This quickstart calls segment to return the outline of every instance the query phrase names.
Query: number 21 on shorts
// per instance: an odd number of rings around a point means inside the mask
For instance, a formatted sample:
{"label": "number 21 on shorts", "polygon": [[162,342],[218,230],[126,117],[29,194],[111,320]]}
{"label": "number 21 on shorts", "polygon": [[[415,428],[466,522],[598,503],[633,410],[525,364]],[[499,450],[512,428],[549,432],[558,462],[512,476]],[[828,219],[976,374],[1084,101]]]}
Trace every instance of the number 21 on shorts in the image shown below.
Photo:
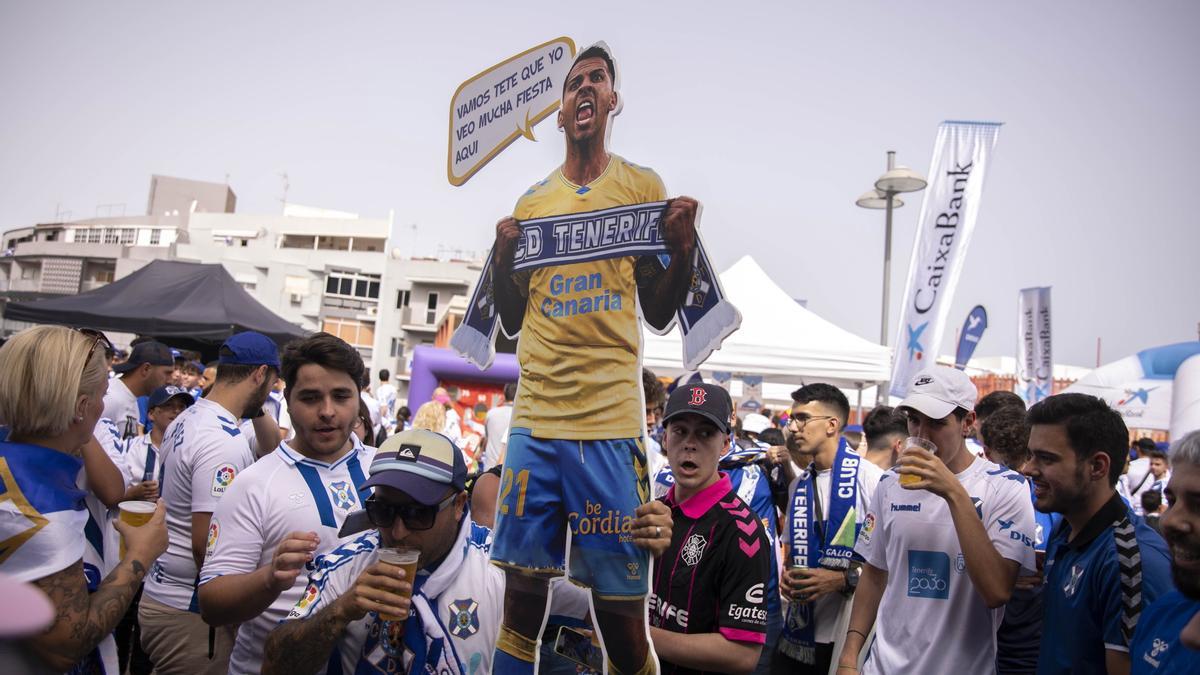
{"label": "number 21 on shorts", "polygon": [[509,511],[508,497],[513,487],[514,482],[518,484],[518,488],[514,515],[521,518],[524,514],[526,494],[528,486],[529,474],[528,468],[514,474],[514,470],[506,468],[503,473],[501,489],[499,499],[499,508],[501,513],[507,515]]}

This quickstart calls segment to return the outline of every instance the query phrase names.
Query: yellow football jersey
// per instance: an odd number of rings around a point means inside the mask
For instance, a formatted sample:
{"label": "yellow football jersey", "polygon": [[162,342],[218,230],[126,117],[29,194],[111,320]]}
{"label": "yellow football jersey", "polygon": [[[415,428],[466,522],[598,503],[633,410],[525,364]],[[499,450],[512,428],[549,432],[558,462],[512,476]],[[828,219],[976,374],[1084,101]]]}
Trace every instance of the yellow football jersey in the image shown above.
{"label": "yellow football jersey", "polygon": [[[535,437],[588,440],[642,437],[644,425],[638,352],[641,343],[635,275],[636,258],[631,256],[591,262],[546,267],[516,276],[519,286],[528,278],[528,300],[518,347],[521,375],[511,426],[529,428]],[[513,216],[520,221],[662,200],[666,198],[665,186],[654,171],[631,163],[612,154],[607,169],[588,186],[574,185],[558,170],[529,189],[518,201]]]}

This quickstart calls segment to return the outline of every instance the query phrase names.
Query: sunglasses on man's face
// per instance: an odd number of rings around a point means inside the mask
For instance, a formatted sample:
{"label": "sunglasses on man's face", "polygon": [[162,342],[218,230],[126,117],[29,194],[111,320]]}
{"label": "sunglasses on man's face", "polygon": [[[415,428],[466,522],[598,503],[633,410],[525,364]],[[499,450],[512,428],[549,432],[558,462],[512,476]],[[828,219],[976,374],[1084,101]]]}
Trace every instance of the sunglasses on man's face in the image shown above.
{"label": "sunglasses on man's face", "polygon": [[450,495],[437,505],[410,504],[398,505],[382,501],[373,496],[364,501],[364,505],[368,518],[372,524],[381,529],[388,529],[392,528],[398,516],[403,522],[406,529],[412,531],[421,531],[431,529],[438,514],[447,508],[453,503],[457,493]]}

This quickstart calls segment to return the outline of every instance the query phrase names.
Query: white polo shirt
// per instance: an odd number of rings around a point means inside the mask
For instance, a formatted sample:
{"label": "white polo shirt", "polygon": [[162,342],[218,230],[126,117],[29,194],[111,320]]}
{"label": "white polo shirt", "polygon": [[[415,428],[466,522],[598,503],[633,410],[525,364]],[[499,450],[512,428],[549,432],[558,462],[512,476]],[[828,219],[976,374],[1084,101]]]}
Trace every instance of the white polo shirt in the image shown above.
{"label": "white polo shirt", "polygon": [[161,450],[165,460],[164,476],[160,488],[161,499],[165,504],[169,542],[167,550],[155,563],[145,583],[145,595],[156,601],[179,610],[198,612],[195,584],[198,572],[192,554],[191,526],[193,513],[212,513],[238,474],[254,463],[254,457],[239,427],[238,417],[210,399],[201,399],[181,413],[165,432]]}
{"label": "white polo shirt", "polygon": [[[925,490],[908,490],[899,485],[895,468],[882,476],[854,550],[870,564],[888,572],[888,581],[877,611],[876,635],[862,673],[990,673],[995,671],[996,633],[1003,616],[1003,608],[989,609],[971,581],[946,500]],[[977,457],[957,478],[971,497],[991,543],[1003,558],[1017,562],[1028,573],[1034,573],[1034,515],[1025,478],[1018,473]]]}
{"label": "white polo shirt", "polygon": [[[316,556],[331,551],[340,543],[337,534],[348,513],[360,510],[369,490],[359,493],[355,487],[365,481],[375,449],[364,445],[352,435],[353,449],[331,464],[304,457],[285,443],[241,473],[217,506],[209,530],[207,552],[199,583],[203,585],[222,575],[250,573],[271,562],[275,550],[289,532],[314,530],[320,538]],[[267,610],[240,626],[230,661],[229,673],[257,673],[261,670],[262,654],[267,636],[301,598],[307,581],[302,573],[292,588],[280,594]]]}
{"label": "white polo shirt", "polygon": [[101,417],[107,418],[115,424],[122,439],[130,438],[139,434],[138,430],[141,414],[137,402],[137,398],[120,377],[110,379],[108,389],[104,399],[104,409]]}

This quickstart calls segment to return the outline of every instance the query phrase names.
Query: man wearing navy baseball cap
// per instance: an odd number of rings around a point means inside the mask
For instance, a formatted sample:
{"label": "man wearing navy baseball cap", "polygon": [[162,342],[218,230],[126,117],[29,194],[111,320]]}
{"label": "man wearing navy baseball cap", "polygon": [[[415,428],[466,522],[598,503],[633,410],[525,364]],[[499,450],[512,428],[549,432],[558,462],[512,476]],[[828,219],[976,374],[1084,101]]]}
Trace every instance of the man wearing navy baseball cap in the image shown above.
{"label": "man wearing navy baseball cap", "polygon": [[161,499],[166,504],[169,541],[167,552],[157,561],[147,581],[139,613],[143,645],[160,672],[226,673],[235,630],[232,626],[215,627],[210,640],[209,627],[194,609],[197,574],[205,558],[213,510],[236,476],[255,462],[255,456],[239,422],[242,417],[257,417],[280,371],[279,349],[271,339],[259,333],[247,331],[230,336],[220,348],[216,381],[208,395],[181,413],[166,431],[160,454],[167,459]]}
{"label": "man wearing navy baseball cap", "polygon": [[140,421],[141,415],[137,399],[142,397],[167,384],[172,375],[175,362],[170,348],[165,344],[154,341],[144,341],[133,346],[129,359],[123,363],[113,366],[113,371],[121,376],[111,381],[104,399],[104,409],[102,416],[117,425],[124,440],[142,434]]}

